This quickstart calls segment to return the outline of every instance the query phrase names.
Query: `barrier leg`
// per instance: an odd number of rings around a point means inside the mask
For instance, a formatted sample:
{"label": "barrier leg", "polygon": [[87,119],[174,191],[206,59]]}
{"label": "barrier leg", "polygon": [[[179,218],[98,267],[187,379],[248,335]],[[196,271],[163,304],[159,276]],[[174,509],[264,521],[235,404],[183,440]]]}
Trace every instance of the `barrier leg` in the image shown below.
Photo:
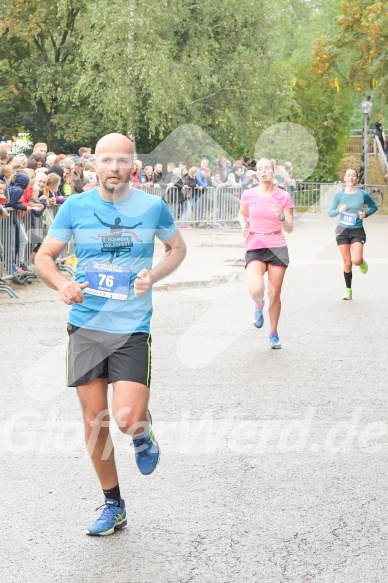
{"label": "barrier leg", "polygon": [[22,278],[26,281],[33,280],[38,280],[40,279],[38,275],[34,272],[28,272],[27,274],[23,275],[22,274]]}
{"label": "barrier leg", "polygon": [[71,266],[67,265],[58,264],[59,271],[64,271],[68,272],[71,276],[75,276],[75,271]]}
{"label": "barrier leg", "polygon": [[9,296],[13,298],[18,298],[18,296],[13,289],[9,286],[3,281],[1,279],[0,284],[0,291],[4,291],[4,292],[8,293]]}

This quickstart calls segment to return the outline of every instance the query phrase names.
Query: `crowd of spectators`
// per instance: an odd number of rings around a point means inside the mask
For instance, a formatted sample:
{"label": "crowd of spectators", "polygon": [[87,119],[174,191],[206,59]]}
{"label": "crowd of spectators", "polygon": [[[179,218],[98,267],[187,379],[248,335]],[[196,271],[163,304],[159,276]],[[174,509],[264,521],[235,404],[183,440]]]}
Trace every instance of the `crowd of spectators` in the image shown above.
{"label": "crowd of spectators", "polygon": [[[29,158],[24,154],[11,154],[5,150],[0,150],[0,218],[9,216],[9,209],[13,209],[12,216],[13,231],[12,244],[13,251],[12,268],[15,282],[23,284],[23,275],[32,270],[35,255],[54,218],[52,206],[62,204],[69,196],[89,190],[98,185],[98,178],[95,168],[95,158],[90,148],[81,147],[77,154],[68,154],[49,152],[45,143],[36,143]],[[181,228],[191,228],[190,223],[202,221],[205,206],[209,214],[216,213],[214,192],[222,188],[222,202],[223,208],[231,220],[237,220],[241,191],[257,185],[256,162],[247,155],[233,162],[222,156],[211,169],[208,158],[202,158],[199,165],[188,166],[186,161],[167,163],[165,171],[161,163],[143,166],[141,160],[135,160],[131,179],[135,187],[159,194],[163,197]],[[288,190],[293,197],[297,185],[290,161],[280,165],[273,160],[277,185]],[[29,212],[33,246],[32,251],[27,258],[27,235],[23,218]],[[43,229],[40,235],[33,228],[38,216]],[[0,255],[4,252],[0,246]]]}
{"label": "crowd of spectators", "polygon": [[[0,150],[0,218],[5,218],[9,216],[9,210],[12,209],[12,272],[14,276],[13,281],[22,285],[26,284],[24,276],[34,269],[33,263],[37,251],[54,218],[52,207],[65,201],[67,197],[95,187],[98,183],[94,162],[95,158],[91,153],[91,148],[80,148],[77,155],[56,154],[52,152],[47,152],[47,145],[43,143],[36,143],[29,158],[24,154],[11,154],[5,150]],[[27,258],[27,245],[28,241],[24,219],[26,214],[30,215],[30,240],[33,245],[32,251]],[[35,227],[37,217],[41,217],[41,223],[44,227],[40,235]],[[3,261],[4,251],[4,244],[0,241],[0,260]]]}
{"label": "crowd of spectators", "polygon": [[[180,222],[181,228],[191,228],[190,221],[199,222],[204,209],[214,214],[214,190],[222,187],[222,208],[227,210],[228,216],[237,220],[239,201],[242,190],[254,187],[258,184],[256,172],[256,161],[245,155],[233,162],[222,156],[212,169],[207,158],[202,158],[198,166],[188,166],[186,161],[181,161],[177,165],[173,162],[167,163],[165,175],[161,164],[143,166],[141,160],[135,160],[132,181],[136,187],[151,189],[156,193],[161,187],[165,189],[164,199],[170,206],[174,218]],[[291,163],[287,162],[283,165],[273,160],[277,184],[282,188],[288,190],[293,198],[297,185],[297,180],[294,176]]]}

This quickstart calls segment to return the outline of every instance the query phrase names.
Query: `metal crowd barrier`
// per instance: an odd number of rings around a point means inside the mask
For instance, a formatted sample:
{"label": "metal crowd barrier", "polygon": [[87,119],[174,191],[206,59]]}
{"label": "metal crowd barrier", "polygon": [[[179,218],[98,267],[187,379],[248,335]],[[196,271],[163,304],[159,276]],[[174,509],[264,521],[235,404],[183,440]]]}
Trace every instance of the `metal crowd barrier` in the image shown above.
{"label": "metal crowd barrier", "polygon": [[[9,213],[9,217],[0,217],[0,291],[4,291],[13,297],[18,297],[11,287],[7,284],[7,280],[11,280],[16,274],[13,267],[23,262],[29,265],[32,252],[36,251],[39,245],[43,240],[47,232],[51,222],[55,217],[61,205],[54,205],[45,210],[45,216],[37,217],[31,211],[27,212],[22,212],[11,209],[7,209]],[[62,264],[68,257],[74,254],[74,247],[72,239],[57,259],[57,263],[60,270],[68,271],[71,275],[75,273],[71,266]],[[23,276],[25,280],[38,278],[37,274],[28,272],[27,276]]]}
{"label": "metal crowd barrier", "polygon": [[[346,145],[345,154],[351,154],[360,155],[363,150],[364,144],[364,139],[362,129],[360,133],[352,135],[346,139]],[[368,153],[371,154],[376,155],[376,147],[372,131],[368,137]]]}
{"label": "metal crowd barrier", "polygon": [[[326,211],[330,206],[333,197],[335,193],[344,187],[344,183],[300,183],[293,196],[296,207],[306,209],[319,206],[321,211]],[[359,185],[362,189],[369,193],[381,210],[388,210],[388,185],[368,184],[366,185]]]}
{"label": "metal crowd barrier", "polygon": [[[226,227],[225,225],[233,225],[237,220],[241,196],[244,189],[238,189],[230,187],[208,188],[203,192],[195,192],[183,202],[179,202],[178,188],[155,188],[149,187],[142,190],[151,194],[161,196],[169,206],[177,225]],[[294,191],[288,191],[293,200],[295,207],[306,209],[320,205],[322,209],[327,207],[327,192],[332,193],[343,188],[343,183],[331,183],[303,182],[298,184]],[[368,184],[361,187],[369,193],[381,209],[388,209],[388,185],[382,185]]]}
{"label": "metal crowd barrier", "polygon": [[12,276],[12,268],[15,244],[14,241],[13,211],[9,208],[9,216],[5,218],[0,218],[0,262],[1,260],[0,269],[0,277],[4,280]]}
{"label": "metal crowd barrier", "polygon": [[[292,195],[294,201],[295,207],[305,208],[309,208],[319,203],[321,196],[321,183],[309,183],[305,182],[303,183],[299,183],[296,189]],[[342,187],[339,183],[338,190]]]}
{"label": "metal crowd barrier", "polygon": [[174,187],[149,187],[141,189],[148,193],[162,197],[170,209],[176,223],[180,226],[191,226],[193,225],[215,227],[225,227],[225,223],[232,223],[237,221],[240,204],[241,195],[243,190],[230,187],[220,187],[216,188],[210,187],[203,190],[199,189],[183,189],[180,194],[178,188]]}
{"label": "metal crowd barrier", "polygon": [[[194,189],[180,192],[177,187],[142,188],[147,193],[162,197],[171,210],[174,219],[178,226],[189,228],[193,226],[223,228],[230,226],[238,226],[238,215],[243,189],[228,187],[208,188],[204,190]],[[28,265],[31,254],[43,239],[48,231],[50,221],[54,219],[61,205],[54,205],[46,209],[44,217],[35,217],[31,211],[22,213],[9,208],[9,217],[0,219],[0,287],[0,291],[5,291],[15,298],[17,294],[5,283],[13,277],[13,264],[23,261]],[[343,188],[343,184],[315,183],[306,183],[299,183],[296,189],[291,195],[294,200],[295,206],[299,208],[308,208],[319,205],[323,211],[327,209],[334,191]],[[381,209],[388,209],[388,185],[367,185],[362,187],[369,192]],[[72,239],[57,260],[59,269],[74,274],[74,270],[71,266],[64,263],[69,257],[74,256],[74,244]],[[24,234],[28,235],[23,259],[18,257],[18,251],[20,240]]]}

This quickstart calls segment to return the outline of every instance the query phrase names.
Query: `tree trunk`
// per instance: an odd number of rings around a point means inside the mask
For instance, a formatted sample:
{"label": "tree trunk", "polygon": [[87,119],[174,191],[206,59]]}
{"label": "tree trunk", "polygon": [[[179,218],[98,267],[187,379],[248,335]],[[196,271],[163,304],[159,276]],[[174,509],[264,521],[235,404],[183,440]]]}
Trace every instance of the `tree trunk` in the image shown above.
{"label": "tree trunk", "polygon": [[[59,142],[58,138],[55,134],[55,127],[52,121],[53,113],[49,112],[41,99],[36,102],[37,114],[37,127],[36,136],[32,136],[35,138],[35,141],[42,141],[48,144],[48,151],[52,151],[56,152],[58,147]],[[55,109],[55,105],[53,105],[51,109]]]}

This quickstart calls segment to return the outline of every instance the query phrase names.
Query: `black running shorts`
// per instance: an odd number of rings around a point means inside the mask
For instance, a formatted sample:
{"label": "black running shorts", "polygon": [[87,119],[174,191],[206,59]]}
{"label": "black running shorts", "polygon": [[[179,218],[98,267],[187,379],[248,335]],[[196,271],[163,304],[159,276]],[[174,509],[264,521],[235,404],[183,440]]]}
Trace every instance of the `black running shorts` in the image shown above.
{"label": "black running shorts", "polygon": [[67,355],[67,386],[74,387],[87,384],[97,378],[106,378],[110,384],[119,381],[128,381],[140,383],[149,387],[151,379],[151,335],[147,333],[134,333],[129,335],[109,333],[81,328],[68,323],[67,328],[69,336]]}
{"label": "black running shorts", "polygon": [[365,231],[363,227],[359,228],[346,228],[338,225],[335,231],[336,237],[337,245],[348,244],[352,244],[356,242],[359,242],[363,244],[366,242],[366,236]]}
{"label": "black running shorts", "polygon": [[287,268],[289,264],[288,248],[285,246],[282,247],[274,248],[266,248],[254,250],[248,250],[246,253],[246,263],[245,268],[252,261],[260,261],[264,263],[283,268]]}

